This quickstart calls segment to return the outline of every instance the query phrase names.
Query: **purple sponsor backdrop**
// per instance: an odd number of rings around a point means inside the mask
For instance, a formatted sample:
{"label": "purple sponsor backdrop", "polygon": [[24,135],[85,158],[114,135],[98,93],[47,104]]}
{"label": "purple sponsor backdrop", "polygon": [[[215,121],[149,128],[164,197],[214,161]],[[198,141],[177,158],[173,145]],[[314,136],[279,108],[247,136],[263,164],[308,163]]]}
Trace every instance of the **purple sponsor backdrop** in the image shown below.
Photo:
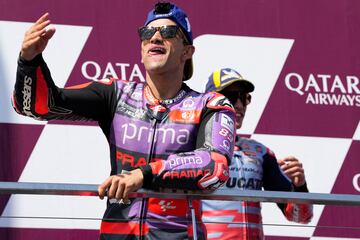
{"label": "purple sponsor backdrop", "polygon": [[[258,37],[296,39],[256,128],[255,133],[320,137],[352,138],[359,122],[360,110],[360,101],[351,100],[360,95],[355,91],[360,85],[351,80],[351,76],[360,77],[360,0],[308,0],[300,1],[274,0],[192,1],[176,1],[189,15],[193,30],[194,38],[204,34],[217,34]],[[32,22],[45,12],[50,12],[53,24],[88,26],[93,28],[66,84],[67,86],[87,82],[82,73],[83,62],[94,60],[103,70],[108,63],[130,63],[122,73],[128,79],[133,66],[137,64],[142,68],[140,61],[139,41],[136,29],[143,24],[147,13],[156,1],[133,1],[129,0],[97,1],[93,0],[79,1],[32,0],[31,4],[20,0],[1,0],[0,5],[0,21]],[[44,126],[4,123],[0,123],[0,181],[17,181]],[[51,239],[84,239],[96,239],[98,232],[94,230],[80,230],[1,229],[0,233],[1,239],[36,239],[40,236]],[[360,144],[358,140],[352,140],[351,146],[341,168],[332,190],[333,193],[343,193],[360,194],[349,187],[352,183],[352,176],[360,172]],[[359,208],[332,207],[326,206],[317,226],[339,226],[360,227],[359,214]],[[351,231],[317,228],[313,236],[360,237],[360,230]],[[304,95],[289,90],[284,81],[292,72],[300,76],[305,85],[301,89]],[[339,100],[339,104],[330,104],[326,98],[321,105],[315,98],[321,95],[325,97],[331,93],[335,97],[344,96],[348,100]],[[5,207],[8,197],[0,196],[0,211]],[[319,86],[314,87],[311,75],[318,80]],[[328,86],[321,80],[321,74],[326,75]],[[23,151],[16,151],[16,146],[22,146]],[[0,36],[0,40],[12,36]],[[60,57],[66,59],[66,53]],[[308,101],[309,96],[313,97]]]}

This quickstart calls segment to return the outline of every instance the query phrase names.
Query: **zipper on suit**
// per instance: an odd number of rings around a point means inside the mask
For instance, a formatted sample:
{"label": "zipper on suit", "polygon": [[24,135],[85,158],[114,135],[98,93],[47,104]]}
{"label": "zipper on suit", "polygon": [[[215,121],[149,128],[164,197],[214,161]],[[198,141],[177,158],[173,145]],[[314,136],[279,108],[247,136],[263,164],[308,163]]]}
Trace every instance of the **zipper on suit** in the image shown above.
{"label": "zipper on suit", "polygon": [[[153,153],[154,141],[156,129],[156,126],[158,121],[155,117],[154,119],[153,117],[151,125],[151,129],[152,131],[150,148],[147,160],[146,161],[147,164],[149,164],[152,158]],[[147,199],[143,197],[140,212],[140,222],[139,226],[140,230],[140,240],[142,240],[144,239],[143,232],[143,227],[145,220],[145,207],[147,204]]]}

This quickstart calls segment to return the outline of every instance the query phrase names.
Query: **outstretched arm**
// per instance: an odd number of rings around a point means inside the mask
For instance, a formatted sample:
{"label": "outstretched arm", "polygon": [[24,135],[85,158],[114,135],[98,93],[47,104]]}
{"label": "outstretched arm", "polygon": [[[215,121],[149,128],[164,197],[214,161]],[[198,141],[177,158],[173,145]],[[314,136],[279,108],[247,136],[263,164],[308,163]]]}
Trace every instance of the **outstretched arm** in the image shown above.
{"label": "outstretched arm", "polygon": [[55,32],[55,28],[49,26],[51,22],[49,18],[49,13],[44,13],[26,32],[22,44],[18,64],[15,87],[12,98],[12,103],[15,110],[20,114],[42,120],[60,119],[79,120],[96,120],[101,122],[104,118],[109,119],[113,110],[112,107],[115,89],[114,84],[110,81],[104,84],[104,82],[89,82],[80,86],[76,86],[66,89],[58,88],[51,77],[50,71],[42,57],[42,53]]}

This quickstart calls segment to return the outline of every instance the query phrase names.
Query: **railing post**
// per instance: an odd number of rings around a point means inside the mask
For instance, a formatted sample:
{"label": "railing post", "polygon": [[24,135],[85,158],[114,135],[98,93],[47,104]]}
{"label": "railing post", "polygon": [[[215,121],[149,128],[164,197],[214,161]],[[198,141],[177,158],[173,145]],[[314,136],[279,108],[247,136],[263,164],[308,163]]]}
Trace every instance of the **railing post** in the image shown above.
{"label": "railing post", "polygon": [[195,210],[193,206],[193,202],[191,201],[193,201],[192,197],[188,197],[187,199],[189,208],[191,213],[192,224],[193,232],[193,239],[195,240],[199,239],[197,237],[197,224]]}

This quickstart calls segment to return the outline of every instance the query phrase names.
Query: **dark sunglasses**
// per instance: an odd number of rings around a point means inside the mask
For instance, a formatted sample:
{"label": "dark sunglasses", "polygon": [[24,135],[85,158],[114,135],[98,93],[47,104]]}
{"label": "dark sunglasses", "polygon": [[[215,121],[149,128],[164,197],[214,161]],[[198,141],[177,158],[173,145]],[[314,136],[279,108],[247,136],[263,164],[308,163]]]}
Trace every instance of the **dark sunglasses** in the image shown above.
{"label": "dark sunglasses", "polygon": [[179,26],[175,25],[166,25],[158,27],[149,26],[145,26],[138,29],[138,31],[141,41],[148,40],[158,31],[159,31],[161,36],[166,39],[175,37],[179,28]]}
{"label": "dark sunglasses", "polygon": [[222,94],[226,97],[228,98],[232,105],[235,105],[238,99],[240,99],[240,100],[244,106],[246,106],[251,103],[251,95],[247,93],[243,92],[233,91],[235,92],[223,92]]}

